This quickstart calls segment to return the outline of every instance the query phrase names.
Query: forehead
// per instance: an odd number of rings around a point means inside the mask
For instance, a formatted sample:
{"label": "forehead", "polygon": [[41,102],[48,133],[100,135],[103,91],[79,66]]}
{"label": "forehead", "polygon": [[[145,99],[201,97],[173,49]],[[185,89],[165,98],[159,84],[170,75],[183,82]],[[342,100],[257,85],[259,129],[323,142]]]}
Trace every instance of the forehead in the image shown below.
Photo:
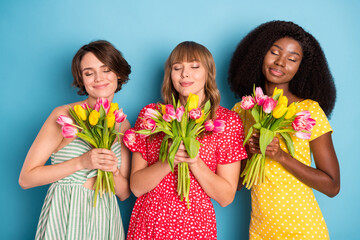
{"label": "forehead", "polygon": [[82,58],[80,62],[80,68],[82,69],[87,68],[91,68],[100,67],[104,65],[95,55],[95,54],[91,52],[87,52]]}
{"label": "forehead", "polygon": [[299,42],[292,38],[286,37],[279,39],[278,40],[274,42],[273,46],[280,48],[282,50],[293,53],[298,53],[296,54],[302,55],[302,48]]}

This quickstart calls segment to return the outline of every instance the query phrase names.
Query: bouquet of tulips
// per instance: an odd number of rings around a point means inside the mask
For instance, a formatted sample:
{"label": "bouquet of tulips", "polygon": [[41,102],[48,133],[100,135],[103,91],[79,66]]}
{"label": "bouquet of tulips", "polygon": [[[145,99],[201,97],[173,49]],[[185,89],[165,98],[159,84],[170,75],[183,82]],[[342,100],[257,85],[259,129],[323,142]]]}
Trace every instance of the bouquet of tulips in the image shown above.
{"label": "bouquet of tulips", "polygon": [[[224,131],[225,125],[225,121],[216,119],[214,121],[210,119],[205,122],[210,112],[211,104],[209,99],[202,108],[198,108],[199,97],[194,94],[190,94],[188,98],[185,106],[182,106],[178,100],[177,104],[173,96],[173,105],[170,104],[166,105],[159,104],[157,109],[147,108],[143,119],[140,125],[142,129],[136,132],[146,137],[163,131],[166,134],[161,145],[159,155],[159,159],[163,162],[167,160],[173,173],[174,171],[174,157],[182,141],[190,158],[194,158],[197,156],[200,146],[200,142],[195,138],[205,130],[207,131],[216,133]],[[178,163],[178,178],[177,191],[182,202],[185,197],[189,209],[189,207],[190,174],[189,173],[188,163]],[[135,139],[135,133],[129,130],[125,132],[124,141],[128,146],[134,143]]]}
{"label": "bouquet of tulips", "polygon": [[[75,105],[73,108],[69,105],[69,113],[78,125],[74,124],[72,119],[61,114],[56,121],[62,126],[62,135],[66,138],[72,138],[77,136],[93,146],[95,148],[104,148],[110,150],[113,143],[118,136],[122,134],[115,130],[115,122],[123,122],[126,118],[126,116],[120,108],[120,111],[117,103],[110,103],[106,98],[98,98],[93,110],[85,103],[81,105]],[[105,172],[99,169],[98,169],[96,181],[94,185],[95,192],[94,201],[94,207],[96,207],[97,196],[99,192],[101,197],[106,192],[115,194],[114,185],[114,181],[112,172]]]}
{"label": "bouquet of tulips", "polygon": [[249,189],[254,185],[261,184],[265,179],[265,152],[268,145],[270,144],[277,133],[285,140],[288,151],[291,156],[294,156],[294,147],[292,139],[289,133],[294,133],[298,138],[305,139],[310,139],[312,129],[316,122],[314,119],[310,118],[310,111],[303,111],[296,114],[297,106],[297,102],[294,102],[288,106],[288,100],[286,96],[283,96],[283,90],[275,88],[272,97],[265,95],[260,87],[254,88],[254,92],[252,96],[246,96],[242,98],[241,105],[242,109],[250,111],[256,123],[250,127],[247,135],[244,141],[244,145],[252,135],[253,129],[257,129],[260,133],[259,143],[261,154],[255,154],[248,160],[245,168],[240,177],[244,177],[243,184]]}

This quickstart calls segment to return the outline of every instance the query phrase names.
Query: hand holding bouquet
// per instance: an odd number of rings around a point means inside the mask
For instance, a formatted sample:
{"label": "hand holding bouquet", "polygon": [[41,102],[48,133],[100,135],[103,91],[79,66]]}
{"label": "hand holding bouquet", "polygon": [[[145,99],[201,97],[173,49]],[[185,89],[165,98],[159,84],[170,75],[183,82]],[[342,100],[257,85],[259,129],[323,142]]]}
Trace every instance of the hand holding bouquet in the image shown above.
{"label": "hand holding bouquet", "polygon": [[[177,104],[173,96],[173,105],[170,104],[166,105],[159,104],[157,109],[147,108],[145,114],[140,125],[142,129],[136,132],[146,137],[161,132],[165,132],[165,136],[162,141],[159,154],[159,159],[163,162],[167,159],[172,172],[174,172],[174,159],[182,141],[190,158],[194,158],[199,154],[200,142],[195,138],[205,130],[211,132],[223,132],[225,125],[225,121],[221,120],[211,120],[205,121],[210,113],[211,104],[209,99],[205,104],[203,108],[198,108],[199,98],[196,94],[190,94],[188,98],[185,106],[182,106],[178,100]],[[178,164],[178,180],[177,191],[180,196],[181,200],[186,199],[188,208],[189,208],[190,175],[189,172],[188,163],[183,162]],[[125,144],[132,144],[135,140],[135,133],[130,130],[125,133],[124,140]]]}
{"label": "hand holding bouquet", "polygon": [[254,88],[253,96],[244,96],[240,104],[242,109],[250,111],[256,123],[251,126],[245,139],[244,144],[247,142],[252,135],[253,129],[257,129],[260,133],[259,143],[261,154],[255,154],[248,160],[245,168],[240,177],[244,177],[243,184],[249,189],[254,185],[261,184],[265,179],[265,152],[268,145],[270,144],[277,133],[285,140],[287,148],[291,156],[294,156],[294,147],[293,142],[289,133],[295,133],[296,136],[303,139],[310,139],[312,127],[316,124],[315,120],[310,118],[310,114],[309,111],[305,111],[295,114],[297,109],[296,102],[293,103],[288,106],[288,100],[286,96],[283,96],[283,90],[275,88],[272,97],[265,95],[260,87]]}
{"label": "hand holding bouquet", "polygon": [[[60,115],[56,122],[62,125],[62,135],[66,138],[72,138],[77,136],[90,144],[95,148],[104,148],[110,150],[113,143],[117,137],[122,134],[115,130],[115,122],[119,123],[125,121],[126,117],[121,108],[120,111],[117,103],[112,103],[110,104],[108,100],[103,98],[98,98],[93,110],[85,103],[81,105],[76,105],[72,109],[69,105],[69,112],[70,114],[78,125],[74,124],[72,119],[64,115]],[[101,197],[106,192],[115,194],[114,181],[112,172],[105,172],[99,169],[98,169],[96,181],[94,187],[95,191],[94,202],[94,207],[96,206],[97,196],[99,192]]]}

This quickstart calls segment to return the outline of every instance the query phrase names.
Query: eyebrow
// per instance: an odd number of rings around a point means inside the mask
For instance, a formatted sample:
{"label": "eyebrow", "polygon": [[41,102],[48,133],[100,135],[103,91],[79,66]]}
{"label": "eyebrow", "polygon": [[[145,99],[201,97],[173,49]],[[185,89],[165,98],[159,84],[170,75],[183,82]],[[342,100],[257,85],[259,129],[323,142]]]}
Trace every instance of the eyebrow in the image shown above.
{"label": "eyebrow", "polygon": [[[84,68],[80,71],[82,72],[86,70],[91,70],[94,68],[88,67],[86,68]],[[106,65],[102,65],[102,66],[99,67],[101,68],[108,67]]]}
{"label": "eyebrow", "polygon": [[[302,56],[298,53],[296,52],[289,51],[289,53],[297,55],[300,57]],[[279,46],[275,44],[272,46],[274,46],[280,49],[281,50],[282,50],[284,49]]]}

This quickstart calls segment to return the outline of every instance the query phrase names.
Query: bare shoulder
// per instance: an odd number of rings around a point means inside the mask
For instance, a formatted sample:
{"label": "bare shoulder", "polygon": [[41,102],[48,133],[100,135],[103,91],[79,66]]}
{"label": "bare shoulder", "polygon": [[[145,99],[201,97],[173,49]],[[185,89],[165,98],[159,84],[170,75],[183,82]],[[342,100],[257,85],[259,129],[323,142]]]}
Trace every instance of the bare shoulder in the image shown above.
{"label": "bare shoulder", "polygon": [[69,116],[70,117],[69,111],[69,107],[74,107],[76,105],[80,105],[84,103],[84,101],[82,101],[78,102],[70,103],[68,104],[56,107],[52,112],[51,115],[56,118],[60,116],[61,115]]}
{"label": "bare shoulder", "polygon": [[124,132],[130,128],[131,128],[131,126],[130,122],[126,119],[122,122],[120,132]]}

